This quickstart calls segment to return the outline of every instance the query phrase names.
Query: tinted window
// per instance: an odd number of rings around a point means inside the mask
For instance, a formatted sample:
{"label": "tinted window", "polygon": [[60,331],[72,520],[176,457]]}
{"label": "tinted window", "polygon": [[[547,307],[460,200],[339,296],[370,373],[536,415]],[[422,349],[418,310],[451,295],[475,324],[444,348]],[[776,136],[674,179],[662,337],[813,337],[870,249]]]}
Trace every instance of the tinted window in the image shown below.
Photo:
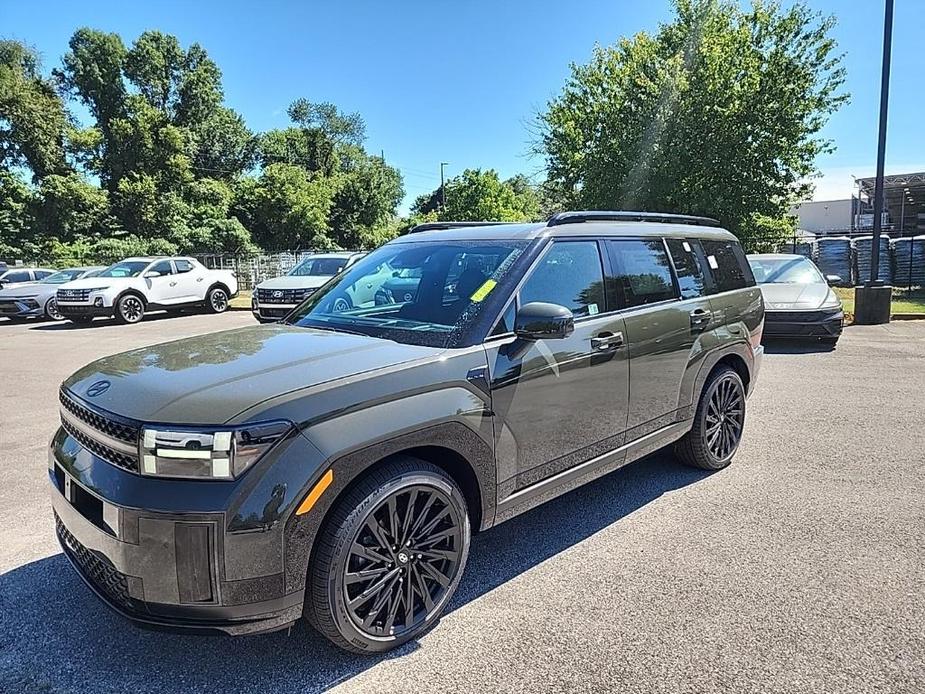
{"label": "tinted window", "polygon": [[177,273],[182,274],[190,271],[194,268],[190,261],[181,259],[175,261],[175,265]]}
{"label": "tinted window", "polygon": [[315,257],[311,257],[304,260],[287,274],[291,276],[332,276],[337,274],[343,269],[347,262],[346,258]]}
{"label": "tinted window", "polygon": [[617,306],[623,308],[655,303],[676,298],[676,294],[669,260],[662,239],[649,239],[647,240],[620,240],[608,241],[607,245],[613,268],[613,293]]}
{"label": "tinted window", "polygon": [[702,244],[714,281],[716,293],[738,289],[755,284],[754,278],[744,253],[737,242],[729,241],[715,241],[703,240]]}
{"label": "tinted window", "polygon": [[171,264],[169,260],[164,260],[166,261],[161,261],[151,266],[146,272],[158,272],[161,276],[168,275],[172,274],[172,269]]}
{"label": "tinted window", "polygon": [[116,278],[125,277],[136,277],[148,266],[148,261],[124,261],[115,264],[98,273],[97,277],[112,277]]}
{"label": "tinted window", "polygon": [[546,253],[522,288],[520,294],[520,305],[532,302],[546,302],[560,305],[570,309],[577,316],[593,315],[604,311],[603,275],[598,246],[595,241],[575,241],[571,242],[555,242],[550,250]]}
{"label": "tinted window", "polygon": [[679,239],[667,239],[666,242],[674,264],[682,298],[687,299],[699,297],[705,294],[705,280],[704,273],[694,247],[690,241]]}
{"label": "tinted window", "polygon": [[45,270],[39,270],[34,272],[34,274],[36,279],[43,279],[55,273]]}
{"label": "tinted window", "polygon": [[11,271],[4,276],[3,279],[4,282],[13,283],[30,281],[31,277],[28,271]]}
{"label": "tinted window", "polygon": [[758,283],[783,284],[812,284],[817,283],[822,284],[827,283],[814,264],[808,259],[800,257],[769,258],[765,257],[757,258],[751,257],[749,261],[754,277]]}

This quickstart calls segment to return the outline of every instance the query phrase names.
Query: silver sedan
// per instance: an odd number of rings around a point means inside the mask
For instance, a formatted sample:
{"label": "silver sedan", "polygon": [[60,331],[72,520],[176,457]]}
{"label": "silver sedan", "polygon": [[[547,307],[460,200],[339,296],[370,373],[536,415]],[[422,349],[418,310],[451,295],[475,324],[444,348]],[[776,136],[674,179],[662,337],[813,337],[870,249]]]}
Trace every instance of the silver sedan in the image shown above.
{"label": "silver sedan", "polygon": [[64,319],[58,311],[55,297],[58,286],[72,280],[94,276],[106,267],[100,266],[70,268],[58,271],[38,281],[19,284],[5,289],[0,289],[0,316],[16,320],[28,318],[46,318],[57,321]]}

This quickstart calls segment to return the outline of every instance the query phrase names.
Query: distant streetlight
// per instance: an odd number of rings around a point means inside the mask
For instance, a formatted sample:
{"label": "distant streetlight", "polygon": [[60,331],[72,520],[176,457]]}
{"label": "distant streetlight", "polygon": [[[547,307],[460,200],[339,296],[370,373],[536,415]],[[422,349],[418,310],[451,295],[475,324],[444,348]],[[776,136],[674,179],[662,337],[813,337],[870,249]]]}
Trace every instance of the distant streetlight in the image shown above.
{"label": "distant streetlight", "polygon": [[891,52],[891,42],[893,18],[893,0],[885,0],[885,11],[881,87],[878,147],[874,199],[873,237],[871,247],[871,258],[869,286],[883,285],[879,278],[879,254],[884,196],[884,171],[890,72]]}
{"label": "distant streetlight", "polygon": [[444,168],[450,163],[446,162],[440,162],[440,173],[441,187],[442,205],[445,210],[446,207],[446,191],[444,181]]}

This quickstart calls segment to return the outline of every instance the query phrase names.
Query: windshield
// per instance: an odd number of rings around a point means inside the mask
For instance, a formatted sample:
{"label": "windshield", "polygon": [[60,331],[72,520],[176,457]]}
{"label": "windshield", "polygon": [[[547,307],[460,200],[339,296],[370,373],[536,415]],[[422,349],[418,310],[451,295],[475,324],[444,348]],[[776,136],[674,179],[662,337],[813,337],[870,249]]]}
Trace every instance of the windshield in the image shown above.
{"label": "windshield", "polygon": [[68,282],[81,276],[84,271],[80,269],[71,269],[57,272],[40,281],[43,283],[50,284],[60,284]]}
{"label": "windshield", "polygon": [[405,243],[387,245],[370,254],[328,283],[296,309],[287,322],[302,327],[313,327],[361,333],[409,344],[450,347],[478,314],[483,301],[503,278],[526,247],[526,242],[508,241],[460,241]]}
{"label": "windshield", "polygon": [[304,260],[287,273],[290,276],[332,276],[338,273],[343,269],[347,262],[347,258],[315,257],[309,257]]}
{"label": "windshield", "polygon": [[762,284],[806,284],[825,283],[825,280],[817,268],[809,259],[802,258],[750,258],[749,261],[757,283]]}
{"label": "windshield", "polygon": [[149,261],[122,261],[111,266],[99,273],[97,277],[107,278],[108,277],[115,278],[136,277],[150,264]]}

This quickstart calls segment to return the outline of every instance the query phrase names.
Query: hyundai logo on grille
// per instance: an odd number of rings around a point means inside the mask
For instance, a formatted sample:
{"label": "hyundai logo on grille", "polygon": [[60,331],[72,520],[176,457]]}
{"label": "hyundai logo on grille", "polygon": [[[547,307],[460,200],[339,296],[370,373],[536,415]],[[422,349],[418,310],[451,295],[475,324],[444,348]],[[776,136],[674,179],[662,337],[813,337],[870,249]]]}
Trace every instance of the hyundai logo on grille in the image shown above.
{"label": "hyundai logo on grille", "polygon": [[95,397],[104,393],[110,388],[111,382],[107,380],[102,380],[92,383],[87,389],[85,394],[89,397]]}
{"label": "hyundai logo on grille", "polygon": [[280,298],[283,296],[283,292],[279,290],[277,290],[273,292],[272,296],[275,298]]}

